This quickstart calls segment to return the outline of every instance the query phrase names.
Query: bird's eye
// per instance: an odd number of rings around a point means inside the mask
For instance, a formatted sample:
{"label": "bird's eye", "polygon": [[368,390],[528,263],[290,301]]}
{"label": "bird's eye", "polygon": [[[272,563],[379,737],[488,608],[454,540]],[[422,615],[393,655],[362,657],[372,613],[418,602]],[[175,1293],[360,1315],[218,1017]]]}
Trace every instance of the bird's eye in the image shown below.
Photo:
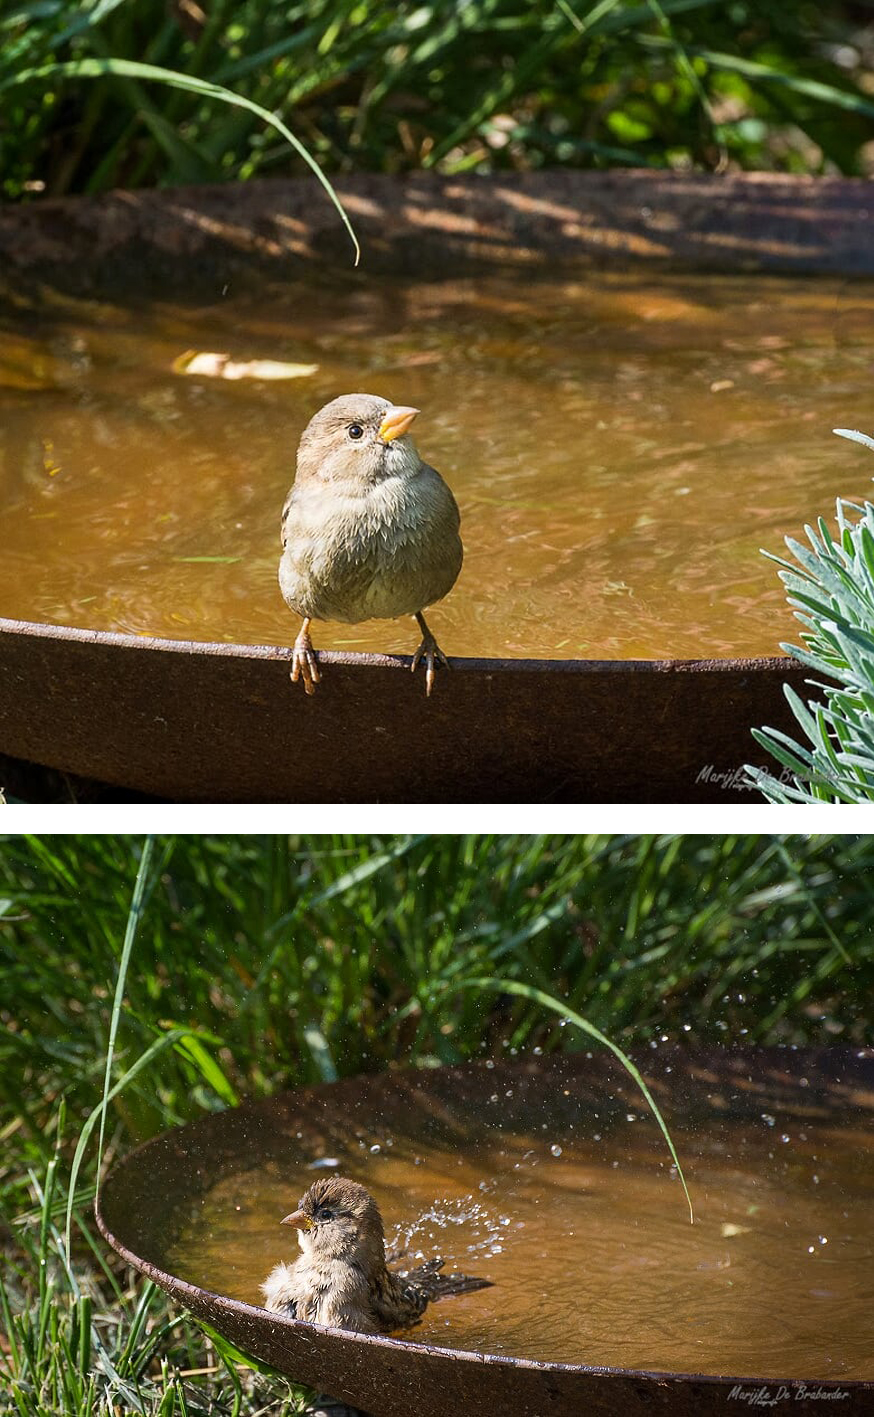
{"label": "bird's eye", "polygon": [[354,423],[348,427],[348,434],[350,438],[357,441],[363,438],[364,430],[360,424]]}
{"label": "bird's eye", "polygon": [[334,1213],[330,1210],[321,1209],[319,1213],[319,1218],[323,1221],[331,1221],[334,1217]]}

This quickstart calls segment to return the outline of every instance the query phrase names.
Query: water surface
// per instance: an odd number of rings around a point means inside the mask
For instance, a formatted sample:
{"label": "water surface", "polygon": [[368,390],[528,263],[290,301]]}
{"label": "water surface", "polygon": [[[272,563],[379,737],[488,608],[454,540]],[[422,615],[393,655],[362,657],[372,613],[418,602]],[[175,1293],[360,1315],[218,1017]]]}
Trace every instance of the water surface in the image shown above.
{"label": "water surface", "polygon": [[[670,1172],[652,1121],[638,1106],[630,1111],[605,1098],[603,1104],[581,1103],[574,1123],[557,1119],[447,1146],[412,1141],[374,1123],[338,1155],[316,1150],[309,1155],[256,1157],[242,1147],[238,1164],[192,1203],[165,1263],[174,1273],[215,1292],[260,1305],[260,1283],[275,1263],[298,1254],[294,1233],[278,1225],[316,1175],[338,1169],[369,1186],[383,1210],[389,1243],[416,1257],[444,1256],[449,1267],[492,1279],[495,1287],[430,1306],[421,1325],[403,1335],[413,1341],[529,1359],[759,1378],[872,1378],[870,1276],[874,1247],[874,1158],[863,1130],[834,1123],[825,1110],[810,1118],[777,1107],[690,1130],[674,1111],[670,1123],[693,1190],[697,1223],[690,1225],[679,1184]],[[482,1110],[484,1127],[498,1122],[510,1094],[504,1080]],[[563,1097],[574,1099],[573,1081]]]}
{"label": "water surface", "polygon": [[[278,524],[301,429],[315,408],[339,393],[361,388],[423,409],[415,430],[421,451],[450,481],[462,509],[467,562],[454,592],[433,614],[434,627],[447,652],[467,655],[625,658],[772,653],[795,630],[773,568],[758,553],[818,514],[830,515],[837,494],[859,499],[868,492],[871,456],[831,436],[832,426],[866,426],[874,348],[874,285],[855,280],[595,274],[579,282],[498,277],[429,284],[383,279],[266,289],[258,298],[218,292],[212,305],[115,306],[72,302],[0,329],[0,615],[174,638],[288,645],[298,629],[277,591]],[[318,365],[317,374],[291,382],[227,381],[174,373],[174,361],[187,350],[225,351],[235,360],[272,359]],[[322,647],[410,652],[418,639],[412,622],[318,627]]]}

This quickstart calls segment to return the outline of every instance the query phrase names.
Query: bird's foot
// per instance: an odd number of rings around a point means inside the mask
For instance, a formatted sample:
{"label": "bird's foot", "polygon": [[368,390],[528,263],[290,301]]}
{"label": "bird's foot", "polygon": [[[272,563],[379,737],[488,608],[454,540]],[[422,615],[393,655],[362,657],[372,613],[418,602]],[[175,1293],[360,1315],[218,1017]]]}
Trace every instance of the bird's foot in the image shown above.
{"label": "bird's foot", "polygon": [[292,657],[291,680],[293,684],[302,678],[306,694],[311,695],[315,693],[315,686],[319,683],[321,678],[312,643],[308,631],[307,624],[301,630],[294,644]]}
{"label": "bird's foot", "polygon": [[425,667],[426,697],[431,695],[434,683],[436,667],[440,665],[450,668],[449,661],[437,643],[432,633],[426,629],[421,642],[414,654],[412,664],[412,670],[414,674],[420,662],[424,661]]}

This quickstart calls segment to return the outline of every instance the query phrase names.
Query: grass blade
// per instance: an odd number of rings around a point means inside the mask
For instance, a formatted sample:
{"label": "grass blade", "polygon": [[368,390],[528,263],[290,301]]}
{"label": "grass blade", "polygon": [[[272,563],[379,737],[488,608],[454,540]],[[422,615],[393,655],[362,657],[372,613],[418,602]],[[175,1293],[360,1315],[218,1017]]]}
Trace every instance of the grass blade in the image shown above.
{"label": "grass blade", "polygon": [[665,1139],[684,1191],[689,1209],[690,1224],[695,1222],[692,1201],[678,1155],[666,1124],[659,1108],[639,1070],[621,1048],[587,1020],[560,1001],[543,991],[519,981],[490,978],[479,978],[461,981],[453,987],[460,989],[477,988],[503,993],[510,993],[537,1003],[563,1017],[612,1052],[637,1084]]}
{"label": "grass blade", "polygon": [[255,102],[224,87],[199,78],[137,61],[109,58],[70,61],[25,69],[0,81],[0,92],[26,83],[50,79],[72,78],[77,79],[119,76],[161,83],[180,90],[192,92],[253,113],[263,122],[276,130],[294,149],[312,170],[338,212],[353,244],[357,267],[361,254],[360,245],[349,218],[332,184],[308,150],[277,116]]}

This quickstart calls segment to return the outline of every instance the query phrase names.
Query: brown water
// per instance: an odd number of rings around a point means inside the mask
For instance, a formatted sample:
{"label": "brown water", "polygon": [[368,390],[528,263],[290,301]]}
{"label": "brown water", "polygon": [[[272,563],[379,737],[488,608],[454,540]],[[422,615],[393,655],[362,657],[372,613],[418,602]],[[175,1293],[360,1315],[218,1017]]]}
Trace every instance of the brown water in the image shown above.
{"label": "brown water", "polygon": [[[602,1137],[597,1114],[588,1118],[586,1140],[555,1131],[502,1136],[499,1149],[429,1148],[417,1153],[385,1136],[342,1160],[342,1170],[369,1186],[383,1209],[389,1243],[494,1281],[493,1288],[430,1306],[422,1324],[402,1337],[443,1346],[533,1359],[777,1379],[871,1378],[874,1374],[871,1307],[874,1194],[874,1160],[863,1135],[793,1120],[786,1132],[770,1113],[744,1125],[720,1124],[718,1142],[676,1132],[692,1180],[698,1223],[690,1226],[679,1187],[662,1162],[636,1148],[633,1136],[653,1125],[637,1111],[625,1123],[626,1136]],[[298,1254],[294,1238],[277,1223],[321,1170],[266,1162],[218,1182],[192,1210],[167,1262],[175,1274],[214,1291],[259,1305],[259,1284],[274,1264]]]}
{"label": "brown water", "polygon": [[[434,628],[449,654],[609,658],[772,653],[794,630],[774,569],[758,554],[819,513],[830,515],[836,495],[864,497],[873,468],[870,455],[831,436],[832,426],[867,426],[874,345],[874,285],[857,281],[660,276],[591,276],[574,284],[495,277],[431,285],[387,280],[266,290],[258,300],[227,293],[208,306],[152,305],[145,310],[72,303],[0,332],[0,615],[175,638],[289,644],[298,630],[277,589],[278,525],[301,428],[315,409],[338,393],[362,388],[423,409],[415,430],[421,451],[451,482],[462,509],[467,562],[454,592],[433,614]],[[317,364],[317,374],[291,382],[228,381],[176,374],[173,360],[191,350],[228,351],[234,360],[271,359]],[[412,651],[417,638],[412,622],[318,627],[322,648]]]}

